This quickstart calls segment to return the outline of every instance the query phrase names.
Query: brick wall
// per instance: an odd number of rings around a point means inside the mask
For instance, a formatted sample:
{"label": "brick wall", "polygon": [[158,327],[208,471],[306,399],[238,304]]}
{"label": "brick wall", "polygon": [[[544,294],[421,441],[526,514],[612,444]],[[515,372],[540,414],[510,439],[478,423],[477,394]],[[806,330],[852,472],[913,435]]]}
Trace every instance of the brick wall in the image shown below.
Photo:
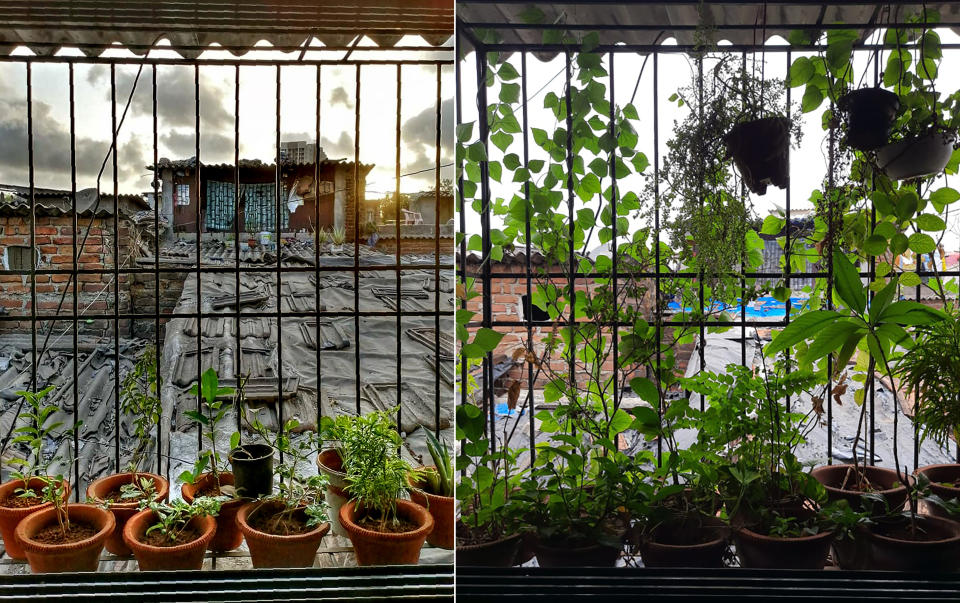
{"label": "brick wall", "polygon": [[[401,238],[401,254],[433,254],[436,250],[436,239],[432,238]],[[391,254],[396,254],[396,242],[395,238],[391,236],[386,238],[381,235],[376,244],[376,249],[384,253]],[[440,254],[452,254],[454,251],[454,238],[441,236],[440,241]]]}
{"label": "brick wall", "polygon": [[[116,286],[113,274],[78,274],[76,283],[71,282],[69,273],[73,268],[74,253],[73,240],[73,218],[69,216],[41,216],[36,217],[34,242],[40,254],[38,270],[64,270],[63,274],[36,274],[37,315],[41,317],[69,316],[73,310],[73,292],[77,293],[78,312],[93,320],[80,320],[80,330],[91,333],[111,333],[113,321],[96,318],[113,312]],[[89,224],[89,234],[77,257],[78,269],[113,268],[114,222],[112,217],[90,219],[83,217],[77,232],[77,245],[82,244]],[[29,319],[32,304],[30,275],[0,274],[0,305],[8,316],[24,316],[26,321],[0,321],[0,332],[29,330],[31,325]],[[0,216],[0,254],[4,254],[8,246],[30,246],[30,217],[16,216]],[[121,266],[130,267],[133,263],[127,262],[130,251],[130,224],[121,219],[119,230],[119,241]],[[126,312],[129,306],[128,286],[131,275],[120,275],[120,313]],[[60,298],[66,292],[62,307],[57,311]],[[124,322],[121,329],[129,327]]]}
{"label": "brick wall", "polygon": [[[153,315],[156,309],[155,303],[156,295],[156,276],[151,273],[135,274],[130,287],[130,296],[132,313]],[[181,296],[186,278],[196,272],[160,272],[160,293],[159,302],[161,315],[173,312]],[[141,319],[136,322],[132,333],[137,336],[152,338],[155,330],[155,321],[148,319]],[[160,324],[162,330],[169,319],[161,319]],[[161,331],[161,339],[164,337]]]}

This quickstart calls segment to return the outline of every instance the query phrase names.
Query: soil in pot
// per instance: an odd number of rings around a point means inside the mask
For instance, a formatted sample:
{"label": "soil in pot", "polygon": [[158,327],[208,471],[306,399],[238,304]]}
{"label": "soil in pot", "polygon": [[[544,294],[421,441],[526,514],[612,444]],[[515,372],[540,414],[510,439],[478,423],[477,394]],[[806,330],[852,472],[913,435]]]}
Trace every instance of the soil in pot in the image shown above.
{"label": "soil in pot", "polygon": [[338,451],[334,449],[326,449],[319,453],[317,459],[318,471],[328,477],[328,484],[325,494],[325,501],[329,510],[329,515],[332,532],[337,535],[346,537],[347,533],[340,524],[339,517],[339,510],[348,499],[344,489],[347,485],[345,472],[343,471],[342,460]]}
{"label": "soil in pot", "polygon": [[231,450],[228,456],[231,464],[237,496],[254,499],[270,495],[273,488],[273,447],[265,444],[246,444]]}
{"label": "soil in pot", "polygon": [[105,541],[115,528],[116,522],[113,514],[97,506],[89,504],[67,504],[66,508],[71,526],[66,538],[59,534],[60,528],[57,518],[57,510],[52,507],[35,512],[21,522],[15,532],[22,546],[33,573],[96,571]]}
{"label": "soil in pot", "polygon": [[381,531],[380,523],[365,517],[357,517],[355,502],[350,500],[340,508],[340,522],[353,544],[358,565],[416,564],[419,560],[421,549],[428,535],[434,528],[433,518],[427,510],[419,505],[407,500],[396,500],[396,514],[401,523],[412,529],[404,531]]}
{"label": "soil in pot", "polygon": [[789,157],[790,123],[786,118],[773,116],[741,123],[734,126],[724,139],[728,152],[728,156],[732,157],[737,168],[750,190],[759,195],[764,195],[769,184],[782,188],[786,188],[789,177]]}
{"label": "soil in pot", "polygon": [[159,502],[167,500],[169,493],[169,484],[166,479],[156,474],[140,472],[135,474],[126,472],[110,475],[96,480],[87,487],[87,498],[91,501],[110,501],[109,509],[113,514],[116,520],[116,528],[107,540],[106,547],[109,552],[118,555],[130,555],[131,551],[123,539],[123,530],[126,523],[132,516],[139,512],[139,499],[128,499],[120,502],[121,488],[139,478],[149,478],[153,482],[156,493],[153,499]]}
{"label": "soil in pot", "polygon": [[[883,495],[892,512],[900,510],[906,501],[907,489],[900,482],[896,470],[874,466],[859,466],[863,479],[858,479],[854,465],[850,464],[842,464],[817,467],[811,471],[811,475],[826,488],[829,501],[846,499],[852,508],[859,511],[862,507],[862,494],[875,493]],[[884,504],[874,503],[873,514],[880,515],[885,513]]]}
{"label": "soil in pot", "polygon": [[900,571],[953,572],[960,568],[960,524],[947,519],[922,515],[917,515],[918,530],[913,532],[907,519],[894,522],[878,522],[872,525],[866,526],[866,536],[871,545],[868,564],[869,569]]}
{"label": "soil in pot", "polygon": [[521,536],[517,534],[504,536],[496,532],[472,528],[466,525],[461,520],[456,523],[456,565],[491,567],[510,567],[516,564],[521,544]]}
{"label": "soil in pot", "polygon": [[[216,552],[230,551],[239,547],[243,541],[243,534],[238,527],[236,521],[238,510],[247,502],[239,498],[233,498],[222,503],[220,510],[216,518],[217,529],[208,546],[209,550]],[[192,503],[195,498],[201,496],[217,496],[225,494],[233,497],[234,491],[228,493],[222,492],[212,474],[201,475],[195,484],[184,484],[181,490],[181,494],[186,502]],[[233,486],[234,479],[231,473],[220,472],[219,476],[220,482],[223,486]]]}
{"label": "soil in pot", "polygon": [[454,549],[454,526],[455,518],[453,497],[438,495],[423,489],[424,483],[414,483],[415,488],[410,491],[410,497],[415,503],[427,508],[434,520],[435,525],[433,531],[427,536],[427,542],[434,546],[446,549]]}
{"label": "soil in pot", "polygon": [[873,150],[885,144],[889,139],[900,103],[899,98],[895,93],[879,88],[865,88],[849,92],[838,101],[837,108],[848,114],[848,122],[847,143],[850,147],[863,151]]}
{"label": "soil in pot", "polygon": [[[15,531],[20,522],[29,515],[39,510],[51,507],[51,503],[43,503],[42,499],[31,497],[21,498],[16,495],[16,491],[24,487],[22,480],[13,480],[0,485],[0,532],[6,553],[10,558],[20,560],[26,559],[25,552],[15,536]],[[28,483],[29,488],[38,492],[43,486],[43,481],[38,478],[33,478]],[[64,491],[63,500],[67,501],[71,490],[69,484],[64,480]]]}
{"label": "soil in pot", "polygon": [[302,509],[296,510],[290,517],[276,517],[283,509],[282,504],[267,502],[250,502],[241,507],[237,514],[237,523],[247,542],[253,565],[258,568],[312,567],[322,539],[330,529],[330,524],[326,523],[310,528],[306,527],[307,517]]}
{"label": "soil in pot", "polygon": [[214,536],[217,525],[215,519],[209,516],[194,517],[174,541],[158,531],[147,534],[147,530],[156,523],[156,514],[150,510],[145,510],[133,516],[127,523],[124,530],[124,538],[137,560],[141,571],[174,570],[198,570],[202,568],[205,550]]}
{"label": "soil in pot", "polygon": [[729,530],[722,521],[714,517],[705,517],[699,522],[695,521],[667,524],[659,526],[641,540],[641,555],[644,565],[648,567],[724,567],[723,559],[727,549],[728,534]]}

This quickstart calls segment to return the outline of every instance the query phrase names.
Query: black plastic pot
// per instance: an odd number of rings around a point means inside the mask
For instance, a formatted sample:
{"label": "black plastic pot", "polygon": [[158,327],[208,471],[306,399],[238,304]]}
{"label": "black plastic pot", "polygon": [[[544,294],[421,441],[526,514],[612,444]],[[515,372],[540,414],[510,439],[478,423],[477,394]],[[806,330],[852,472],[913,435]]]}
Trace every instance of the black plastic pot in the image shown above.
{"label": "black plastic pot", "polygon": [[900,105],[899,98],[895,93],[879,88],[866,88],[849,92],[838,101],[837,109],[848,114],[847,144],[851,147],[863,151],[873,150],[887,143]]}
{"label": "black plastic pot", "polygon": [[738,124],[724,137],[728,152],[745,182],[751,191],[761,195],[765,194],[769,183],[780,188],[786,188],[789,176],[789,157],[790,123],[785,117],[768,117]]}
{"label": "black plastic pot", "polygon": [[239,497],[250,498],[257,498],[271,494],[273,486],[273,447],[265,444],[245,444],[231,450],[228,457],[231,462],[235,488]]}

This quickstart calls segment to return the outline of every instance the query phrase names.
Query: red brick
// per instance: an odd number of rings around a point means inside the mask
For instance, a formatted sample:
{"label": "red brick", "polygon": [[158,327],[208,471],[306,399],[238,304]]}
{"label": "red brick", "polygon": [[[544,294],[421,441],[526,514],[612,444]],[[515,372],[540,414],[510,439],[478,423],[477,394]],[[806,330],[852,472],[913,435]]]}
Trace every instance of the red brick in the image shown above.
{"label": "red brick", "polygon": [[68,274],[53,274],[52,277],[52,281],[55,283],[62,283],[67,282],[71,280],[71,276]]}
{"label": "red brick", "polygon": [[54,245],[44,245],[39,247],[40,252],[44,254],[55,254],[59,253],[59,247]]}
{"label": "red brick", "polygon": [[0,283],[19,283],[23,282],[24,277],[20,275],[0,275]]}
{"label": "red brick", "polygon": [[7,236],[0,238],[0,245],[8,246],[9,245],[17,245],[17,246],[29,244],[29,238],[21,236]]}
{"label": "red brick", "polygon": [[15,298],[13,299],[0,298],[0,306],[5,308],[16,309],[23,307],[24,300]]}
{"label": "red brick", "polygon": [[72,264],[73,260],[72,255],[55,255],[50,257],[49,262],[52,264]]}
{"label": "red brick", "polygon": [[52,226],[35,226],[34,232],[39,235],[54,235],[59,234],[58,229]]}

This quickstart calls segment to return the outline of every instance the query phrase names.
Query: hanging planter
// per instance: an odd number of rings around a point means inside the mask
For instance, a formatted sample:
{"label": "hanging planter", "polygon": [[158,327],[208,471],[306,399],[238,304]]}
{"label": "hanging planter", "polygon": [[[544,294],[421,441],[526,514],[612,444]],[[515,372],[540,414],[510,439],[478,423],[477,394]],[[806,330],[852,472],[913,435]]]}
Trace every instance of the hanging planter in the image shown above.
{"label": "hanging planter", "polygon": [[953,152],[957,135],[948,131],[934,131],[924,134],[910,137],[884,146],[877,150],[877,164],[891,179],[900,180],[929,176],[941,173],[949,162]]}
{"label": "hanging planter", "polygon": [[846,141],[849,146],[860,151],[868,151],[876,149],[886,144],[890,136],[900,105],[899,97],[895,93],[879,88],[864,88],[851,92],[840,98],[837,104],[838,110],[846,113],[848,126]]}
{"label": "hanging planter", "polygon": [[245,444],[232,449],[228,455],[233,471],[233,482],[238,497],[245,498],[258,498],[270,495],[273,489],[273,447],[265,444]]}
{"label": "hanging planter", "polygon": [[783,117],[774,116],[740,123],[734,126],[724,137],[728,157],[732,158],[745,183],[752,192],[761,195],[766,193],[767,186],[771,184],[779,188],[786,188],[789,178],[790,121]]}

